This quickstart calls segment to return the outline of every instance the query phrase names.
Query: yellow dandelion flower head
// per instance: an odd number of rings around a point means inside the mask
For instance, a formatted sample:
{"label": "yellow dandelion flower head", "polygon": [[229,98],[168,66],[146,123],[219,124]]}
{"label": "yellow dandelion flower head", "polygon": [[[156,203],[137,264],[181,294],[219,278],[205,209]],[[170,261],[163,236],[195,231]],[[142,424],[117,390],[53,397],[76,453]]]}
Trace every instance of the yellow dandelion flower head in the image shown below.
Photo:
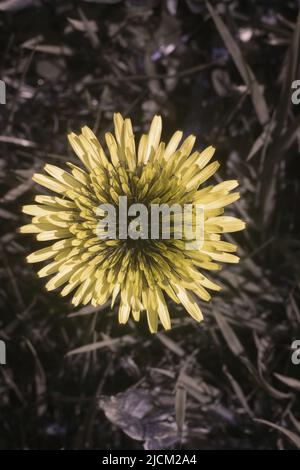
{"label": "yellow dandelion flower head", "polygon": [[[32,222],[20,228],[22,233],[35,233],[37,240],[51,244],[29,255],[26,260],[31,263],[49,261],[38,273],[39,277],[52,276],[45,286],[49,291],[60,287],[62,296],[72,293],[72,301],[75,306],[90,303],[94,306],[102,305],[111,299],[112,306],[119,300],[119,322],[125,324],[131,315],[135,321],[139,321],[141,312],[146,312],[150,332],[157,332],[158,318],[166,330],[172,327],[166,298],[182,305],[195,320],[201,321],[203,317],[196,297],[208,302],[211,297],[208,290],[219,290],[219,286],[205,276],[203,270],[220,270],[219,262],[237,263],[240,259],[234,254],[236,246],[220,239],[222,233],[239,231],[245,228],[244,222],[231,216],[224,216],[224,207],[240,198],[238,192],[230,192],[239,185],[236,180],[225,181],[216,185],[201,186],[218,170],[219,162],[209,163],[216,150],[211,146],[200,152],[192,150],[196,139],[192,134],[182,142],[182,131],[176,131],[167,145],[161,141],[162,121],[160,115],[153,118],[148,134],[142,135],[137,148],[130,118],[125,120],[120,114],[114,114],[114,135],[108,131],[105,136],[108,153],[103,148],[94,134],[88,127],[83,127],[80,136],[72,133],[68,136],[71,145],[85,168],[67,162],[70,172],[49,164],[44,165],[46,174],[34,174],[33,180],[56,194],[52,195],[38,195],[34,198],[37,204],[24,206],[23,212],[32,216]],[[176,203],[179,207],[192,206],[190,228],[197,229],[194,206],[200,205],[202,209],[202,239],[199,245],[188,245],[186,233],[181,237],[176,236],[176,214],[170,214],[173,224],[170,236],[165,237],[160,229],[164,224],[160,218],[158,237],[144,237],[141,229],[140,236],[124,238],[99,236],[99,206],[108,204],[117,209],[120,204],[120,197],[126,197],[129,206],[137,203],[149,208],[153,204],[171,207]],[[121,220],[118,215],[115,221],[116,227]]]}

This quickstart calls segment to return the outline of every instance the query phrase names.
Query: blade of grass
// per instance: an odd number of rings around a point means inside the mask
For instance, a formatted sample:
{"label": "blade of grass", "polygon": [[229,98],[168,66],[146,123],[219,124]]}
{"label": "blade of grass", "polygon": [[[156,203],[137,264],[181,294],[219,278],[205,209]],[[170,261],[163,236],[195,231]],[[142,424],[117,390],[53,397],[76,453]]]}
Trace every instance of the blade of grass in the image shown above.
{"label": "blade of grass", "polygon": [[295,390],[300,391],[300,381],[294,378],[286,376],[276,373],[274,373],[275,377],[283,383],[291,388]]}
{"label": "blade of grass", "polygon": [[285,123],[289,110],[291,106],[291,95],[292,91],[291,84],[296,78],[299,61],[300,47],[300,9],[299,11],[291,43],[288,49],[287,56],[287,60],[285,66],[285,77],[281,93],[280,104],[279,104],[277,120],[277,127],[282,131],[284,122]]}
{"label": "blade of grass", "polygon": [[250,92],[254,108],[256,112],[259,122],[263,127],[269,120],[269,113],[266,101],[263,94],[261,87],[257,81],[253,72],[249,65],[245,62],[238,44],[230,32],[215,8],[207,1],[207,7],[218,30],[239,72]]}
{"label": "blade of grass", "polygon": [[131,344],[135,342],[135,340],[130,336],[125,336],[121,338],[119,338],[109,339],[101,341],[88,344],[78,348],[72,350],[67,353],[66,356],[71,356],[76,354],[85,353],[93,351],[114,345],[118,344],[118,345],[122,346],[125,344]]}
{"label": "blade of grass", "polygon": [[176,420],[178,431],[180,436],[182,436],[183,429],[185,420],[186,408],[186,390],[183,385],[179,383],[176,388],[175,401],[175,412]]}

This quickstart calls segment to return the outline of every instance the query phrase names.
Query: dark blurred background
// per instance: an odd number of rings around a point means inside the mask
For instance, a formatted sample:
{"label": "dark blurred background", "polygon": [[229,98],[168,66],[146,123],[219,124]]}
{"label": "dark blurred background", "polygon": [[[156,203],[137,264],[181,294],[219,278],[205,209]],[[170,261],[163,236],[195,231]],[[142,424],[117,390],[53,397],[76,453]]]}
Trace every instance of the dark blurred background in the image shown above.
{"label": "dark blurred background", "polygon": [[[0,449],[35,449],[174,449],[280,449],[300,447],[300,366],[292,362],[292,342],[300,338],[299,281],[299,189],[300,105],[291,103],[292,81],[300,78],[300,20],[297,1],[233,0],[207,2],[200,0],[97,0],[67,1],[7,0],[0,2],[0,79],[6,83],[6,104],[0,104],[0,179],[1,183],[0,230],[0,337],[7,345],[7,365],[0,365]],[[30,177],[47,162],[61,166],[74,159],[66,139],[67,132],[88,124],[101,137],[111,126],[114,110],[131,117],[137,134],[145,130],[155,112],[163,116],[165,141],[177,129],[197,135],[198,148],[214,144],[221,167],[218,178],[239,179],[242,198],[230,212],[247,221],[247,231],[227,239],[238,242],[241,261],[238,266],[227,266],[214,277],[224,288],[208,305],[204,305],[205,321],[198,325],[178,306],[169,304],[174,326],[171,332],[150,335],[145,321],[118,326],[116,313],[107,305],[103,308],[84,307],[73,310],[69,300],[46,292],[33,267],[25,262],[26,255],[39,247],[32,236],[19,235],[18,227],[29,220],[21,214],[21,205],[31,202],[37,190]]]}

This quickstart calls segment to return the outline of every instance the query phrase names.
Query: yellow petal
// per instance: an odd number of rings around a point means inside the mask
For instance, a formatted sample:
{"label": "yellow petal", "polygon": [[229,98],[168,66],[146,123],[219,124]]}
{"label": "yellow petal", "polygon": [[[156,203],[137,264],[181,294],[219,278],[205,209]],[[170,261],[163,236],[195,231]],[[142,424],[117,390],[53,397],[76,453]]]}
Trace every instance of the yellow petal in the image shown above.
{"label": "yellow petal", "polygon": [[155,333],[157,332],[158,324],[158,316],[156,312],[150,308],[150,309],[148,308],[146,312],[147,312],[147,319],[149,328],[151,333]]}
{"label": "yellow petal", "polygon": [[74,296],[73,295],[72,303],[77,307],[82,300],[88,289],[93,281],[89,278],[87,278],[78,288]]}
{"label": "yellow petal", "polygon": [[203,316],[201,311],[197,303],[193,294],[185,290],[185,289],[178,285],[174,285],[174,289],[177,295],[181,302],[188,312],[195,320],[199,322],[203,320]]}
{"label": "yellow petal", "polygon": [[234,189],[238,186],[238,181],[236,180],[226,180],[228,181],[224,181],[214,186],[211,192],[216,192],[224,190],[226,191],[230,191]]}
{"label": "yellow petal", "polygon": [[32,178],[35,182],[55,192],[63,194],[67,190],[67,186],[46,175],[40,174],[34,174]]}
{"label": "yellow petal", "polygon": [[35,225],[31,224],[27,224],[22,226],[19,228],[20,233],[40,233],[41,230]]}
{"label": "yellow petal", "polygon": [[205,204],[205,210],[208,209],[216,209],[224,207],[236,201],[240,198],[240,194],[238,193],[231,193],[216,200],[207,204]]}
{"label": "yellow petal", "polygon": [[211,159],[213,156],[215,152],[215,148],[213,146],[209,146],[201,152],[196,162],[196,163],[200,169],[203,169]]}
{"label": "yellow petal", "polygon": [[51,176],[60,182],[64,184],[73,188],[81,189],[82,185],[79,181],[78,181],[71,175],[67,172],[60,168],[54,165],[47,164],[44,166],[44,170]]}
{"label": "yellow petal", "polygon": [[233,263],[238,263],[239,261],[239,257],[230,253],[219,253],[204,251],[203,249],[203,252],[208,254],[213,260],[222,262]]}
{"label": "yellow petal", "polygon": [[60,208],[50,207],[43,205],[26,205],[22,207],[22,212],[29,215],[36,216],[41,216],[53,214],[56,212],[61,210]]}
{"label": "yellow petal", "polygon": [[63,265],[64,264],[64,260],[62,261],[54,261],[48,264],[40,270],[37,273],[40,278],[43,277],[56,273],[59,269],[59,267]]}
{"label": "yellow petal", "polygon": [[147,147],[148,136],[144,134],[143,134],[140,139],[139,145],[138,148],[138,163],[140,164],[144,163],[144,158]]}
{"label": "yellow petal", "polygon": [[34,263],[44,261],[55,256],[57,252],[57,251],[53,249],[53,246],[51,246],[36,251],[27,256],[28,257],[26,259],[28,263]]}
{"label": "yellow petal", "polygon": [[179,149],[179,150],[183,155],[188,156],[189,156],[195,143],[196,139],[197,138],[193,135],[189,135],[184,141]]}
{"label": "yellow petal", "polygon": [[130,312],[130,306],[127,304],[120,304],[118,316],[119,322],[121,324],[126,324],[129,318]]}
{"label": "yellow petal", "polygon": [[50,291],[55,289],[59,287],[68,281],[71,275],[74,268],[71,266],[66,266],[60,271],[52,278],[50,279],[46,285],[46,289]]}
{"label": "yellow petal", "polygon": [[124,120],[121,114],[119,113],[114,113],[113,117],[115,132],[116,139],[119,145],[121,144],[122,129],[123,129]]}
{"label": "yellow petal", "polygon": [[50,205],[54,206],[58,208],[60,206],[64,208],[72,209],[77,207],[75,203],[67,199],[65,199],[55,196],[38,195],[34,198],[37,203],[46,205]]}
{"label": "yellow petal", "polygon": [[37,240],[42,241],[48,241],[63,238],[71,237],[72,235],[68,230],[58,229],[54,230],[52,230],[40,232],[37,236]]}
{"label": "yellow petal", "polygon": [[69,142],[76,154],[85,166],[90,170],[94,167],[89,157],[80,140],[79,136],[78,136],[74,133],[69,133],[68,138]]}
{"label": "yellow petal", "polygon": [[176,151],[183,134],[182,131],[176,131],[170,140],[166,147],[164,154],[164,158],[167,160],[169,159],[172,154]]}
{"label": "yellow petal", "polygon": [[220,165],[217,161],[210,164],[206,167],[199,173],[192,178],[192,179],[188,181],[186,185],[188,190],[194,187],[197,187],[208,179],[216,172]]}
{"label": "yellow petal", "polygon": [[210,224],[218,226],[219,228],[220,229],[214,231],[217,233],[221,233],[225,232],[229,233],[239,231],[244,229],[245,227],[245,223],[239,219],[234,217],[228,216],[220,216],[218,217],[214,217],[209,219],[204,223],[206,224]]}
{"label": "yellow petal", "polygon": [[162,129],[162,120],[160,116],[156,115],[153,119],[150,128],[147,141],[147,146],[144,153],[144,157],[143,160],[146,164],[148,160],[152,149],[156,151],[159,145]]}
{"label": "yellow petal", "polygon": [[118,149],[116,141],[114,137],[111,133],[107,132],[106,134],[105,132],[105,138],[107,145],[111,158],[112,163],[116,169],[120,164],[120,162],[118,153]]}
{"label": "yellow petal", "polygon": [[163,295],[161,290],[158,288],[156,288],[157,303],[158,309],[158,314],[161,322],[165,329],[167,330],[171,328],[171,324],[169,312]]}

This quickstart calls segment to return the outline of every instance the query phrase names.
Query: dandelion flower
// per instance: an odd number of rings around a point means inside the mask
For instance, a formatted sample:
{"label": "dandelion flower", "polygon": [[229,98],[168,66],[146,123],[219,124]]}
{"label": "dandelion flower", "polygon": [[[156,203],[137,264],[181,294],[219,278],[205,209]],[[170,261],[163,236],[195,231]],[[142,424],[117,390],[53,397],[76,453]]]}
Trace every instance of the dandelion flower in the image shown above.
{"label": "dandelion flower", "polygon": [[[107,131],[105,138],[108,153],[103,148],[92,131],[84,126],[80,135],[69,134],[69,141],[83,166],[67,163],[70,172],[50,164],[45,165],[45,174],[34,174],[33,178],[35,182],[51,191],[54,195],[39,195],[35,197],[36,204],[23,206],[23,212],[32,216],[32,222],[20,228],[22,233],[35,233],[38,241],[52,243],[28,256],[26,261],[33,263],[47,261],[46,265],[38,272],[38,277],[51,276],[45,287],[50,291],[60,287],[62,297],[71,293],[74,306],[90,304],[97,307],[111,299],[112,306],[119,300],[118,322],[125,324],[131,315],[135,321],[139,321],[141,312],[146,312],[150,332],[157,332],[159,319],[165,329],[172,327],[166,299],[171,298],[176,304],[181,304],[196,321],[204,319],[196,297],[208,302],[211,297],[208,290],[219,291],[220,287],[203,274],[203,270],[220,270],[220,262],[237,263],[240,259],[234,254],[236,246],[220,239],[222,233],[239,231],[245,228],[244,222],[231,216],[224,216],[224,207],[239,199],[239,193],[231,191],[239,185],[236,180],[225,181],[215,185],[202,185],[218,170],[219,162],[209,163],[216,150],[211,146],[200,152],[192,150],[196,139],[192,134],[182,142],[182,131],[176,131],[167,145],[161,141],[162,121],[158,115],[153,118],[148,134],[142,135],[137,148],[130,119],[123,119],[120,114],[114,114],[114,135]],[[119,205],[119,196],[126,196],[130,203],[155,204],[201,204],[204,209],[203,228],[203,242],[201,248],[187,249],[186,240],[173,237],[153,239],[108,239],[100,238],[97,231],[99,220],[99,204]]]}

